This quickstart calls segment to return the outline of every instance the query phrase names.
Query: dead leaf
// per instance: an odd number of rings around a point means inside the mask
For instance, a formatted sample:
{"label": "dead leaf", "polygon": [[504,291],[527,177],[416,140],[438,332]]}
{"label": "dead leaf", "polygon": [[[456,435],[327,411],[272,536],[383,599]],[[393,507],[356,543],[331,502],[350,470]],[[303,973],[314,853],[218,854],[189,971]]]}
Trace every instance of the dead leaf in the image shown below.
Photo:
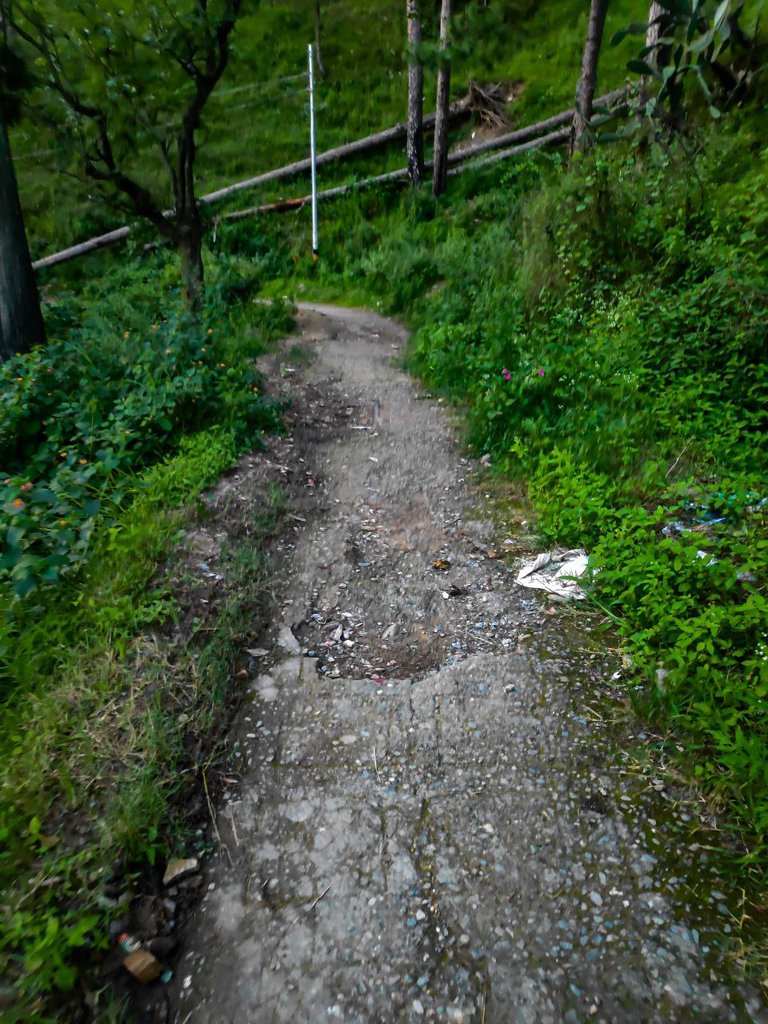
{"label": "dead leaf", "polygon": [[451,567],[451,561],[444,559],[437,559],[433,561],[433,568],[439,571],[448,571]]}

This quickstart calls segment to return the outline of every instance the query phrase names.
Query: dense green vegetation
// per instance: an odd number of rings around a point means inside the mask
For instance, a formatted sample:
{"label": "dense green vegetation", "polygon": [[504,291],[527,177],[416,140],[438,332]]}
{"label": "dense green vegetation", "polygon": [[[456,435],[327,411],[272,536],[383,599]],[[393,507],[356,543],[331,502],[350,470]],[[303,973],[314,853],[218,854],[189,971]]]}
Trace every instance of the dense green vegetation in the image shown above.
{"label": "dense green vegetation", "polygon": [[[647,131],[598,148],[567,167],[563,154],[543,152],[453,178],[443,201],[389,189],[349,196],[321,210],[321,262],[311,261],[307,212],[219,225],[208,237],[209,296],[200,320],[190,320],[180,304],[176,265],[162,253],[94,256],[43,279],[50,344],[1,368],[0,447],[3,549],[0,565],[0,685],[3,697],[0,792],[0,968],[18,978],[27,1002],[19,1014],[44,1013],[41,997],[72,988],[82,952],[104,938],[106,866],[119,854],[135,866],[175,849],[184,823],[173,822],[188,721],[210,746],[225,716],[231,672],[248,615],[261,600],[261,542],[274,525],[279,496],[265,495],[249,545],[233,555],[230,589],[219,619],[172,672],[162,649],[147,653],[141,637],[149,625],[172,621],[178,608],[158,569],[199,506],[199,495],[279,420],[264,395],[252,359],[291,322],[289,306],[254,304],[253,295],[324,297],[402,314],[415,330],[408,366],[466,410],[469,440],[477,452],[492,453],[494,471],[527,482],[544,543],[581,544],[591,553],[590,594],[623,646],[628,697],[660,733],[659,748],[717,800],[738,837],[733,858],[764,872],[768,837],[768,474],[766,460],[768,281],[768,176],[764,81],[756,73],[744,101],[716,120],[692,91],[687,131],[652,141]],[[221,97],[212,99],[200,160],[200,192],[305,154],[303,71],[312,5],[289,0],[264,5],[243,25]],[[469,78],[522,80],[523,89],[509,111],[520,125],[563,109],[572,99],[587,20],[583,3],[521,0],[510,4],[465,5],[454,69],[454,94],[463,93]],[[328,0],[322,48],[328,75],[320,84],[320,145],[330,146],[402,120],[405,106],[404,2],[385,0],[373,19],[366,3]],[[73,156],[28,121],[13,132],[23,193],[37,255],[124,219],[61,172]],[[336,168],[333,183],[402,165],[402,153],[395,150]],[[601,56],[601,88],[619,85],[634,43],[629,39]],[[618,0],[610,6],[609,33],[645,16],[645,2]],[[234,206],[306,190],[299,184],[268,189]],[[142,174],[162,173],[154,153],[138,152]],[[49,147],[57,150],[46,163],[25,156]]]}
{"label": "dense green vegetation", "polygon": [[275,497],[265,493],[248,538],[232,557],[227,596],[214,622],[206,622],[177,656],[158,637],[148,650],[144,631],[178,617],[178,599],[161,566],[201,507],[200,496],[269,430],[279,426],[279,409],[264,396],[252,360],[293,322],[285,304],[253,304],[251,268],[232,258],[212,262],[212,285],[201,322],[190,321],[179,298],[168,293],[176,268],[159,254],[140,267],[119,268],[75,292],[59,290],[49,317],[49,345],[3,365],[2,438],[4,536],[0,609],[0,692],[4,701],[0,742],[0,886],[3,892],[0,967],[17,983],[24,998],[18,1020],[29,1020],[41,994],[71,991],[77,979],[78,951],[103,944],[105,923],[121,910],[104,893],[110,865],[118,858],[132,870],[175,848],[188,825],[173,809],[199,776],[200,766],[188,750],[210,750],[228,717],[236,652],[258,618],[265,568],[260,547],[274,519]]}

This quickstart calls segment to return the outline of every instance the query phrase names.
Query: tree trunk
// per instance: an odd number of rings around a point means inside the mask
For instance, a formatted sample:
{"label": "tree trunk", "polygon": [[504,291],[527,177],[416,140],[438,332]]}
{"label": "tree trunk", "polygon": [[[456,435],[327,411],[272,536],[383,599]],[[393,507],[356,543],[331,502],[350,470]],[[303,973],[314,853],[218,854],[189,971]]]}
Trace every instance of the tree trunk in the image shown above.
{"label": "tree trunk", "polygon": [[26,237],[7,130],[4,124],[0,123],[0,361],[4,361],[19,352],[27,352],[34,344],[45,342],[45,329]]}
{"label": "tree trunk", "polygon": [[196,313],[201,308],[204,291],[204,272],[202,256],[202,246],[203,230],[199,211],[196,206],[178,225],[176,247],[180,262],[184,301],[190,311]]}
{"label": "tree trunk", "polygon": [[608,0],[591,0],[591,5],[587,36],[582,63],[581,74],[577,88],[574,114],[571,137],[570,152],[583,151],[590,143],[589,125],[593,110],[593,101],[597,77],[597,67],[604,29]]}
{"label": "tree trunk", "polygon": [[[647,53],[644,59],[656,71],[665,64],[668,56],[668,47],[662,48],[664,52],[657,45],[660,37],[664,34],[664,22],[667,11],[655,0],[650,3],[648,18],[648,27],[646,37],[646,48],[654,46],[654,49]],[[640,92],[640,100],[644,105],[650,99],[653,91],[653,79],[649,76],[645,76],[641,79]]]}
{"label": "tree trunk", "polygon": [[321,53],[321,0],[315,0],[314,7],[315,35],[315,54],[318,72],[321,77],[325,77],[326,72]]}
{"label": "tree trunk", "polygon": [[[646,38],[646,47],[656,46],[661,35],[662,22],[665,12],[663,7],[656,0],[652,0],[650,4],[648,19],[648,26]],[[646,61],[653,67],[657,67],[657,53],[647,54]]]}
{"label": "tree trunk", "polygon": [[413,186],[417,187],[421,184],[424,174],[423,133],[423,66],[417,52],[422,40],[422,33],[418,0],[407,0],[407,34],[409,51],[408,100],[407,136],[407,160],[408,174]]}
{"label": "tree trunk", "polygon": [[434,142],[433,195],[438,196],[445,192],[447,185],[447,150],[448,116],[450,85],[450,63],[444,52],[448,46],[449,21],[451,14],[451,0],[442,0],[440,18],[440,44],[441,58],[438,72]]}

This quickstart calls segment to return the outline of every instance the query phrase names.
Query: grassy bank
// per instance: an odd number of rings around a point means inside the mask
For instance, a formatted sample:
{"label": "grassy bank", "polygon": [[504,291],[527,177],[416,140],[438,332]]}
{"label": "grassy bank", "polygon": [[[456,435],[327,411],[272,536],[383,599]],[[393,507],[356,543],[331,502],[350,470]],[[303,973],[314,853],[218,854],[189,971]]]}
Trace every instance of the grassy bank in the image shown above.
{"label": "grassy bank", "polygon": [[[0,933],[0,973],[12,990],[2,992],[9,1020],[51,1019],[80,988],[97,951],[108,946],[107,922],[120,917],[131,903],[133,879],[159,858],[190,845],[185,808],[236,701],[233,668],[244,635],[257,627],[265,605],[263,547],[275,523],[277,497],[267,492],[257,497],[247,535],[227,558],[225,593],[188,616],[195,586],[163,566],[187,529],[207,510],[200,496],[279,423],[279,412],[263,394],[253,360],[292,323],[289,307],[252,303],[250,269],[231,259],[210,260],[212,286],[202,321],[191,322],[168,291],[165,260],[160,256],[143,265],[128,265],[78,291],[56,293],[48,347],[4,365],[0,415],[3,479],[0,633],[0,839]],[[113,864],[121,864],[121,879],[113,878]]]}
{"label": "grassy bank", "polygon": [[[236,33],[236,49],[225,76],[206,109],[197,168],[197,186],[200,194],[308,155],[306,47],[314,38],[313,5],[303,0],[270,0],[241,22]],[[563,109],[571,102],[581,59],[587,12],[581,0],[516,0],[502,4],[457,3],[452,94],[463,95],[471,78],[483,81],[524,81],[525,87],[509,112],[514,123],[525,124]],[[323,0],[322,51],[326,75],[317,81],[317,145],[323,150],[404,121],[407,95],[405,4],[399,0],[381,0],[374,13],[358,0]],[[35,257],[125,223],[125,215],[98,183],[82,179],[82,157],[68,135],[62,140],[35,117],[34,99],[30,116],[11,133],[25,214]],[[330,185],[404,166],[404,145],[322,171],[321,182]],[[160,152],[147,149],[125,153],[125,168],[159,190],[163,207],[173,205]],[[242,208],[282,196],[304,194],[309,180],[274,184],[235,197],[228,207]],[[607,90],[623,83],[628,45],[605,52],[601,68],[601,83]],[[613,0],[608,18],[609,34],[644,14],[641,0]],[[425,39],[435,42],[438,12],[431,7],[425,11]],[[434,110],[435,74],[432,69],[425,76],[425,107]]]}

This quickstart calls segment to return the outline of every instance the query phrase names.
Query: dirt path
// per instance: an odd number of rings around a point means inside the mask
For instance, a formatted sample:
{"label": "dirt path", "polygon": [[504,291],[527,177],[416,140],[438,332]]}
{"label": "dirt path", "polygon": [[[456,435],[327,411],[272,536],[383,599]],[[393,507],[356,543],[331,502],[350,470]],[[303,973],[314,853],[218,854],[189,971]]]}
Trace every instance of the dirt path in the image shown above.
{"label": "dirt path", "polygon": [[[268,456],[284,459],[292,493],[293,539],[284,544],[285,577],[274,580],[282,611],[266,655],[256,654],[233,753],[243,779],[218,817],[225,848],[213,858],[208,886],[176,973],[176,1020],[188,1024],[454,1022],[767,1021],[758,991],[735,980],[717,949],[735,903],[721,891],[703,845],[694,844],[695,811],[617,752],[617,731],[600,720],[609,706],[600,658],[578,649],[578,613],[515,587],[512,568],[487,552],[506,549],[480,505],[475,467],[462,457],[448,415],[392,364],[405,339],[398,327],[370,314],[315,307],[300,311],[298,332],[267,369],[298,404],[294,433]],[[515,552],[527,543],[522,527],[505,547]],[[313,352],[313,361],[301,360],[296,343]],[[649,739],[641,733],[630,740],[640,750]]]}

